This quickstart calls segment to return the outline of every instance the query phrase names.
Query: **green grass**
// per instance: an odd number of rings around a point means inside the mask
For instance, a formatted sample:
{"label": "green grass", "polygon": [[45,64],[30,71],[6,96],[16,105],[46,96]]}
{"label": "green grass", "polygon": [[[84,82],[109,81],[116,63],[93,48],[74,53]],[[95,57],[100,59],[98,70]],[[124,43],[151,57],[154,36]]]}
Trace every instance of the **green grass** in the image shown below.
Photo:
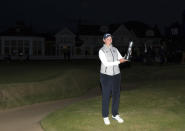
{"label": "green grass", "polygon": [[[121,116],[125,119],[125,123],[119,124],[115,121],[111,119],[111,126],[105,126],[101,115],[101,96],[74,104],[56,112],[49,114],[46,118],[41,121],[42,128],[46,131],[110,131],[173,131],[185,131],[185,83],[184,78],[185,70],[184,66],[180,65],[173,66],[169,66],[160,67],[154,66],[134,66],[130,68],[123,68],[122,70],[123,88],[130,88],[135,87],[131,90],[123,90],[121,93],[120,107],[119,110]],[[110,109],[111,112],[111,106]]]}
{"label": "green grass", "polygon": [[[47,62],[49,61],[44,62],[37,62],[21,63],[17,62],[9,63],[0,63],[0,84],[23,83],[37,82],[44,81],[57,78],[58,77],[62,75],[66,71],[68,71],[72,69],[85,69],[89,68],[89,65],[93,63],[93,64],[97,65],[98,62],[94,61],[90,62],[91,61],[75,61],[68,63],[66,63],[58,61],[53,61]],[[92,69],[97,70],[97,66],[91,66]],[[1,89],[1,85],[0,87]]]}
{"label": "green grass", "polygon": [[46,63],[46,65],[39,63],[35,63],[27,64],[23,63],[23,64],[18,63],[15,63],[11,64],[1,64],[0,67],[0,73],[1,71],[0,78],[0,84],[20,83],[33,82],[47,80],[56,77],[62,73],[63,71],[62,69],[64,65],[60,64],[60,63],[58,64]]}
{"label": "green grass", "polygon": [[0,81],[0,110],[30,104],[41,102],[73,97],[79,96],[83,94],[90,89],[99,87],[99,85],[97,76],[98,72],[97,64],[93,64],[94,66],[89,66],[94,62],[84,61],[86,62],[81,61],[79,62],[75,61],[71,63],[53,62],[35,62],[27,64],[23,63],[0,64],[0,69],[2,72],[0,75],[1,80]]}

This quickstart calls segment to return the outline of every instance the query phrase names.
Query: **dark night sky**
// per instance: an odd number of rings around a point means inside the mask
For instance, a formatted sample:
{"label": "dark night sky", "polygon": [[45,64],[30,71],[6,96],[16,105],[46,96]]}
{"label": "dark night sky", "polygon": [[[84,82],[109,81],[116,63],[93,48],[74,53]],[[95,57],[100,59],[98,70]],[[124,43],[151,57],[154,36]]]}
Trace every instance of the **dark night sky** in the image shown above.
{"label": "dark night sky", "polygon": [[35,27],[43,28],[47,29],[60,28],[64,26],[68,23],[73,23],[79,18],[85,19],[87,23],[108,24],[118,22],[125,22],[129,20],[136,20],[144,22],[147,24],[158,24],[160,28],[170,24],[171,23],[177,21],[181,22],[182,17],[182,13],[185,8],[185,0],[152,0],[109,0],[65,0],[66,1],[60,0],[5,0],[0,3],[0,28],[15,25],[16,20],[24,20],[27,24],[31,24]]}

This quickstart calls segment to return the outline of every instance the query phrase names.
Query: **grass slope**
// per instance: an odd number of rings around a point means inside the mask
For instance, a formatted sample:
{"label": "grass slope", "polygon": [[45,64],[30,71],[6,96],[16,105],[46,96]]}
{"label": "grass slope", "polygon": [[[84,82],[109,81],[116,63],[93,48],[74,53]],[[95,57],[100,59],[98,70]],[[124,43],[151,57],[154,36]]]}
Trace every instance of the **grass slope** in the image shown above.
{"label": "grass slope", "polygon": [[[105,126],[102,119],[101,114],[101,97],[97,97],[93,99],[83,101],[72,105],[56,112],[52,113],[42,120],[41,125],[45,131],[97,131],[124,131],[162,131],[166,130],[171,131],[181,131],[185,130],[185,93],[185,86],[184,75],[185,71],[184,66],[176,66],[154,67],[148,67],[138,66],[127,69],[123,69],[124,74],[122,78],[125,83],[123,86],[127,86],[136,87],[131,90],[123,90],[121,93],[120,107],[119,110],[121,116],[125,119],[125,123],[119,124],[115,121],[111,119],[111,126]],[[111,106],[110,109],[111,112]]]}
{"label": "grass slope", "polygon": [[13,107],[36,103],[40,102],[60,99],[72,97],[79,96],[83,94],[90,89],[95,88],[99,85],[97,76],[98,72],[96,66],[88,66],[92,64],[82,62],[76,63],[70,64],[72,63],[52,63],[42,63],[20,64],[14,63],[10,65],[0,65],[2,73],[0,75],[1,80],[0,81],[0,109],[12,108]]}

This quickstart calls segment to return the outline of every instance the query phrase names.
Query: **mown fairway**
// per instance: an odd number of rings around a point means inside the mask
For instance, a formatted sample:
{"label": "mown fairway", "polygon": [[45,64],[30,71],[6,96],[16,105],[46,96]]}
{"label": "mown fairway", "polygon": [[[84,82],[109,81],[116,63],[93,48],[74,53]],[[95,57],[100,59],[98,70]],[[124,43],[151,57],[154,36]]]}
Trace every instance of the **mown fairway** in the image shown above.
{"label": "mown fairway", "polygon": [[41,124],[45,131],[184,131],[185,129],[185,76],[185,70],[184,65],[168,65],[160,67],[154,66],[133,65],[131,68],[122,68],[122,88],[124,89],[121,94],[120,106],[119,111],[121,116],[125,119],[125,123],[119,124],[115,121],[111,119],[111,126],[105,126],[102,119],[101,114],[101,96],[89,100],[85,100],[48,115],[41,123]]}

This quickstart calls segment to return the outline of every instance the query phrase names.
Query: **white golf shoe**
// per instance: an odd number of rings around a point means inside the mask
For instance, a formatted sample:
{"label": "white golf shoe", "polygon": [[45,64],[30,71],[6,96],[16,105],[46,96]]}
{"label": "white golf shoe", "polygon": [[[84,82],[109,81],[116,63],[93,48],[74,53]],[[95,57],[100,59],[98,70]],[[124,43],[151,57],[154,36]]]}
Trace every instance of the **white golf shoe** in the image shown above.
{"label": "white golf shoe", "polygon": [[116,115],[115,118],[112,114],[112,118],[118,121],[118,123],[123,123],[125,121],[119,116],[121,115]]}
{"label": "white golf shoe", "polygon": [[103,118],[105,125],[110,125],[110,122],[109,117],[104,117],[106,118]]}

